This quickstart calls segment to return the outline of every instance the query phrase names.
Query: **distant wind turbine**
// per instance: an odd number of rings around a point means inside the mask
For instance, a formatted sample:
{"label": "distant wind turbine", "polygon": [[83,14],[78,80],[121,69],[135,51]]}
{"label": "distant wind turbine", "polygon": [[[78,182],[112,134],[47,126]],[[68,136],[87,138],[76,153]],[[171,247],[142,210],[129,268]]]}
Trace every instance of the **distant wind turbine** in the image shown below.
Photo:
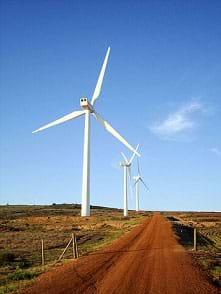
{"label": "distant wind turbine", "polygon": [[85,115],[84,143],[83,162],[83,167],[82,190],[82,195],[81,216],[90,216],[90,115],[92,114],[102,126],[129,149],[134,152],[139,156],[141,156],[137,152],[117,131],[106,121],[95,111],[94,106],[95,103],[100,94],[103,80],[108,59],[110,51],[110,46],[108,49],[100,72],[96,86],[90,103],[87,98],[80,98],[80,105],[83,110],[71,112],[71,113],[66,115],[61,118],[54,121],[32,132],[35,133],[56,125],[60,124],[83,115]]}
{"label": "distant wind turbine", "polygon": [[127,217],[128,215],[128,205],[127,188],[127,179],[128,175],[131,182],[131,164],[135,156],[135,154],[139,154],[137,152],[139,145],[139,143],[136,148],[133,152],[132,156],[130,160],[129,161],[123,152],[121,152],[121,153],[125,161],[120,163],[124,170],[124,216]]}
{"label": "distant wind turbine", "polygon": [[134,185],[136,186],[136,211],[139,211],[139,182],[141,181],[147,190],[149,191],[149,189],[143,180],[140,173],[139,162],[137,159],[138,171],[138,175],[133,177],[135,181]]}

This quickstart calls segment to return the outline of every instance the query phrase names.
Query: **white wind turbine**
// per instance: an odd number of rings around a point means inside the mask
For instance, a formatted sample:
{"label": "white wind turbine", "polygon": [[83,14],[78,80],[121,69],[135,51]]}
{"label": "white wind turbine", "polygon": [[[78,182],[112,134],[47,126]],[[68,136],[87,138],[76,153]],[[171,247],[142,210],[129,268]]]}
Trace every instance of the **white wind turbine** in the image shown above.
{"label": "white wind turbine", "polygon": [[61,118],[54,121],[32,132],[35,133],[56,125],[63,123],[66,121],[76,118],[82,115],[85,115],[84,144],[83,161],[83,167],[82,190],[82,195],[81,216],[90,216],[90,115],[92,114],[103,127],[128,148],[139,156],[139,154],[116,130],[95,111],[94,106],[95,102],[100,94],[103,80],[108,59],[110,51],[110,47],[109,46],[101,69],[95,89],[90,103],[87,98],[80,98],[80,105],[83,110],[77,111],[72,112],[66,115]]}
{"label": "white wind turbine", "polygon": [[140,173],[139,162],[140,161],[137,161],[138,167],[138,175],[133,177],[135,181],[134,185],[136,186],[136,211],[139,211],[139,182],[141,181],[147,190],[149,191],[149,189],[143,180]]}
{"label": "white wind turbine", "polygon": [[136,148],[133,152],[132,156],[130,160],[129,161],[123,152],[121,152],[121,153],[125,161],[120,163],[120,166],[122,166],[124,170],[124,216],[127,217],[128,215],[128,205],[127,188],[127,179],[128,175],[131,181],[131,164],[135,156],[135,154],[139,154],[137,152],[139,145],[139,143]]}

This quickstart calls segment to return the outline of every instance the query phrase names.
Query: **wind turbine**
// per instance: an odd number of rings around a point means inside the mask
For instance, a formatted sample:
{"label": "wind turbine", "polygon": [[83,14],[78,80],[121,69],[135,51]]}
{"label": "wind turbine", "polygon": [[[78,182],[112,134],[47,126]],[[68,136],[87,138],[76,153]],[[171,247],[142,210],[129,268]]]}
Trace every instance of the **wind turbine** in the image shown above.
{"label": "wind turbine", "polygon": [[139,162],[137,159],[138,169],[138,175],[133,177],[135,181],[134,185],[136,186],[136,211],[139,211],[139,182],[141,181],[147,190],[149,191],[149,189],[143,180],[140,174]]}
{"label": "wind turbine", "polygon": [[128,215],[128,205],[127,188],[127,180],[128,174],[131,181],[131,164],[135,156],[135,154],[139,154],[137,152],[139,145],[139,143],[136,148],[133,152],[132,156],[130,160],[129,161],[123,152],[121,152],[121,153],[125,161],[121,162],[120,165],[121,166],[123,167],[124,171],[124,217],[127,217]]}
{"label": "wind turbine", "polygon": [[81,216],[90,216],[90,115],[92,114],[101,125],[116,138],[121,142],[129,149],[134,152],[139,156],[141,156],[137,152],[117,131],[106,121],[95,111],[94,106],[95,103],[100,94],[103,80],[108,59],[110,52],[110,47],[108,47],[100,73],[97,82],[92,98],[90,102],[87,98],[80,98],[80,105],[82,110],[72,112],[46,125],[45,125],[34,131],[31,133],[35,133],[56,125],[60,124],[83,115],[85,115],[84,141],[83,162],[82,192]]}

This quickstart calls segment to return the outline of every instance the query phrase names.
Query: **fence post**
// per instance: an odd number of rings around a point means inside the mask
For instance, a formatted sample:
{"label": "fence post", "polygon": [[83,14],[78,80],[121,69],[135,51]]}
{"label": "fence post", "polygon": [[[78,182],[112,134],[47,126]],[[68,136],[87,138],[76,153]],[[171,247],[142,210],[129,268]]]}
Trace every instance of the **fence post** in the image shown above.
{"label": "fence post", "polygon": [[42,238],[41,243],[41,253],[42,261],[42,265],[46,264],[45,263],[44,254],[44,241]]}
{"label": "fence post", "polygon": [[73,258],[76,259],[76,255],[75,244],[75,234],[72,234],[72,241],[73,249],[72,247],[73,253]]}
{"label": "fence post", "polygon": [[75,255],[77,259],[79,257],[78,252],[78,247],[77,243],[76,234],[74,234],[75,244]]}
{"label": "fence post", "polygon": [[194,228],[194,248],[193,248],[195,252],[197,249],[197,230],[195,226]]}
{"label": "fence post", "polygon": [[78,258],[78,253],[77,240],[75,232],[73,235],[72,233],[73,239],[73,256],[75,259]]}

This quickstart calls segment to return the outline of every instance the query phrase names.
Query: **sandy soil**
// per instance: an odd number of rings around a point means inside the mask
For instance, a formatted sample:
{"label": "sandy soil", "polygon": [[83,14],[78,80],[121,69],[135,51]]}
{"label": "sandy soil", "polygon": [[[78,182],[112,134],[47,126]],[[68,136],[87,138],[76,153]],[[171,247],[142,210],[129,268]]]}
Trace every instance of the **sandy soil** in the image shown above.
{"label": "sandy soil", "polygon": [[40,276],[32,287],[22,293],[29,294],[55,294],[90,293],[109,294],[113,293],[118,294],[136,293],[167,294],[182,294],[187,293],[191,294],[218,293],[218,289],[214,288],[196,266],[194,266],[190,257],[178,242],[172,231],[170,223],[163,218],[160,214],[156,214],[151,218],[147,219],[143,224],[102,250],[68,263]]}

